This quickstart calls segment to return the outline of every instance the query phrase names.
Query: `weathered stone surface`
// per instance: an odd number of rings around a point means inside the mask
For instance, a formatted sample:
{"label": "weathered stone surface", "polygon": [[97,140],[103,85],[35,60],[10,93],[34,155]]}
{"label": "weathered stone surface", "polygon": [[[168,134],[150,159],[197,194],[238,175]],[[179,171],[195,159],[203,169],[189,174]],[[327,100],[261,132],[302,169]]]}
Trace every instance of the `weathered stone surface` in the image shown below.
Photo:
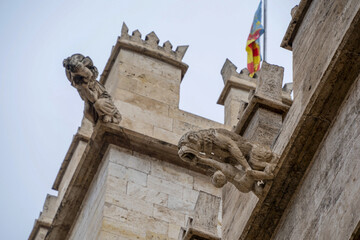
{"label": "weathered stone surface", "polygon": [[182,226],[186,225],[185,224],[185,214],[160,205],[154,205],[154,209],[153,216],[166,222],[178,224]]}
{"label": "weathered stone surface", "polygon": [[[360,205],[359,195],[360,175],[359,171],[360,167],[359,157],[360,149],[360,130],[359,126],[360,120],[360,77],[351,89],[344,103],[340,108],[339,114],[315,156],[314,162],[306,176],[303,183],[297,192],[294,200],[288,208],[287,213],[284,217],[277,233],[274,239],[313,239],[317,238],[322,239],[349,239],[357,224],[360,220],[360,212],[357,210]],[[299,219],[306,219],[306,221],[299,221]]]}
{"label": "weathered stone surface", "polygon": [[160,205],[167,206],[168,204],[169,195],[165,193],[157,191],[153,189],[146,187],[130,182],[128,182],[127,187],[127,194],[135,199],[140,199],[145,201],[148,202]]}
{"label": "weathered stone surface", "polygon": [[[291,108],[290,93],[286,87],[281,92],[277,81],[269,90],[257,82],[258,92],[250,91],[250,98],[244,100],[245,94],[239,97],[238,86],[226,84],[237,80],[236,66],[227,62],[223,74],[226,85],[222,94],[230,126],[234,123],[235,111],[241,110],[241,118],[234,131],[239,134],[272,146],[272,150],[281,156],[273,182],[268,182],[264,189],[265,195],[258,200],[253,194],[243,194],[230,184],[225,185],[223,193],[223,239],[356,239],[359,235],[360,217],[358,213],[359,200],[358,156],[360,149],[358,123],[359,108],[360,34],[360,3],[356,1],[302,0],[293,16],[290,35],[286,39],[288,46],[294,49],[294,78],[295,100]],[[197,215],[191,210],[201,190],[220,196],[220,191],[211,185],[204,166],[193,167],[179,160],[174,139],[190,130],[197,131],[203,128],[224,128],[228,127],[177,109],[179,85],[188,66],[180,61],[187,47],[179,47],[174,52],[169,41],[158,47],[159,41],[155,34],[149,34],[146,40],[142,40],[140,31],[135,31],[131,37],[125,24],[121,36],[112,52],[101,79],[106,84],[110,94],[116,96],[117,105],[127,109],[121,127],[102,124],[92,127],[85,120],[77,133],[85,138],[73,141],[54,185],[59,191],[58,197],[48,205],[51,211],[43,213],[36,222],[30,239],[41,239],[64,239],[175,239],[177,230],[185,225],[185,219]],[[278,135],[276,129],[284,118],[283,126]],[[170,162],[163,165],[161,161]]]}
{"label": "weathered stone surface", "polygon": [[171,182],[184,186],[191,189],[193,186],[194,178],[187,169],[175,168],[172,164],[156,160],[151,162],[151,175],[152,175],[165,180]]}
{"label": "weathered stone surface", "polygon": [[[85,149],[87,143],[90,137],[86,137],[80,134],[75,134],[77,135],[74,135],[73,139],[68,151],[57,175],[54,183],[52,187],[54,190],[58,190],[63,188],[63,185],[68,185],[64,182],[69,180],[69,176],[73,175],[74,168],[77,164],[77,163],[80,159]],[[67,174],[67,177],[66,175],[63,183],[63,179],[65,174]],[[73,162],[72,163],[69,168],[69,162]],[[62,185],[60,188],[60,184]]]}
{"label": "weathered stone surface", "polygon": [[109,175],[120,179],[124,179],[124,180],[133,182],[143,186],[146,186],[147,180],[147,174],[140,171],[135,170],[130,168],[127,168],[121,165],[115,164],[111,162],[109,164]]}
{"label": "weathered stone surface", "polygon": [[[217,103],[225,106],[225,125],[234,126],[242,116],[244,111],[256,88],[256,95],[260,96],[267,99],[271,99],[277,105],[285,104],[283,107],[292,105],[291,95],[290,97],[291,90],[288,88],[281,89],[284,68],[264,62],[261,70],[253,78],[249,77],[249,71],[246,69],[241,70],[239,74],[236,71],[237,67],[227,59],[225,62],[221,72],[225,85]],[[266,104],[271,106],[269,108],[273,107],[274,103],[270,104]],[[238,128],[235,132],[239,132]]]}
{"label": "weathered stone surface", "polygon": [[[249,103],[244,106],[246,107],[239,115],[239,121],[234,131],[240,133],[244,138],[267,146],[271,146],[275,139],[282,125],[283,117],[290,108],[283,103],[283,92],[281,88],[283,73],[283,68],[265,63],[258,75],[259,82],[255,91],[249,94]],[[223,189],[223,239],[238,239],[242,234],[251,220],[251,217],[256,209],[256,205],[258,201],[257,197],[252,194],[245,194],[241,193],[234,187],[228,184]],[[258,195],[261,200],[261,195]]]}
{"label": "weathered stone surface", "polygon": [[109,157],[111,162],[125,167],[134,169],[134,170],[142,172],[147,174],[150,172],[150,168],[151,164],[150,162],[138,156],[133,155],[132,151],[128,149],[123,148],[119,148],[113,145],[112,144],[110,149],[109,147],[108,157]]}
{"label": "weathered stone surface", "polygon": [[106,123],[113,123],[118,124],[121,120],[121,116],[117,108],[115,107],[111,97],[108,93],[103,85],[96,80],[98,75],[98,71],[89,57],[85,57],[80,54],[75,54],[63,60],[63,65],[65,69],[66,75],[72,86],[76,88],[79,94],[84,101],[85,105],[84,112],[84,116],[88,119],[95,124],[99,119]]}
{"label": "weathered stone surface", "polygon": [[214,240],[218,240],[222,238],[217,235],[218,217],[220,205],[220,198],[210,194],[202,192],[200,192],[199,197],[196,203],[193,216],[188,219],[187,223],[186,228],[182,228],[182,230],[179,235],[179,240],[203,239]]}
{"label": "weathered stone surface", "polygon": [[[71,232],[68,236],[69,239],[95,239],[99,232],[102,216],[102,211],[104,203],[104,198],[105,186],[107,175],[107,168],[108,164],[105,162],[99,166],[99,170],[95,176],[95,181],[92,182],[87,193],[85,197],[84,203],[79,212],[76,223],[71,227]],[[61,236],[48,235],[47,238],[52,237],[56,238]]]}
{"label": "weathered stone surface", "polygon": [[[326,1],[313,1],[305,16],[304,25],[301,24],[293,45],[294,57],[294,66],[297,65],[298,72],[294,74],[294,84],[301,84],[302,88],[298,92],[293,104],[284,121],[283,126],[273,146],[274,151],[281,154],[277,176],[272,183],[265,187],[269,191],[265,198],[259,200],[240,239],[270,239],[274,233],[276,227],[287,206],[311,163],[333,121],[338,113],[339,108],[350,88],[358,77],[360,67],[359,50],[360,34],[357,30],[360,26],[360,3],[356,1],[345,2],[341,1],[336,1],[330,4]],[[316,27],[318,31],[323,30],[320,39],[318,34],[313,34]],[[338,16],[347,16],[339,21],[335,20]],[[321,21],[320,25],[315,26],[311,23]],[[316,51],[318,53],[321,48],[321,54],[312,54]],[[321,63],[318,67],[313,63]],[[296,94],[296,86],[294,90]]]}
{"label": "weathered stone surface", "polygon": [[258,108],[252,117],[243,135],[247,138],[265,145],[266,146],[271,146],[275,139],[282,125],[282,115],[272,111],[262,108]]}
{"label": "weathered stone surface", "polygon": [[238,135],[225,129],[207,129],[198,131],[191,131],[185,134],[179,141],[178,146],[179,150],[178,154],[182,160],[194,166],[200,165],[207,166],[212,174],[211,180],[213,185],[219,188],[223,187],[227,182],[234,184],[238,190],[246,193],[251,191],[260,197],[261,195],[264,182],[273,178],[272,171],[274,170],[278,157],[272,153],[269,147],[266,147],[254,142],[249,141]]}

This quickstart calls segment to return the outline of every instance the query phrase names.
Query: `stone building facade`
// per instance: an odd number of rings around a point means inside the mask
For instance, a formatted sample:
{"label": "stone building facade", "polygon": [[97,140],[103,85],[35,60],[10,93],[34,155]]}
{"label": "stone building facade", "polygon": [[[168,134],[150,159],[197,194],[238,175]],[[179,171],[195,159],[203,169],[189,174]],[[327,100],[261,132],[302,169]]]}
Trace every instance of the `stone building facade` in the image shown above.
{"label": "stone building facade", "polygon": [[[179,110],[179,93],[181,80],[189,67],[181,61],[188,47],[180,46],[174,50],[169,40],[159,47],[157,35],[152,32],[143,39],[137,30],[130,35],[125,23],[100,79],[121,114],[120,125],[98,121],[94,125],[85,116],[69,148],[53,186],[58,192],[57,196],[47,195],[42,213],[35,223],[29,240],[54,239],[169,239],[222,239],[227,240],[250,239],[360,239],[360,186],[360,127],[360,31],[360,2],[356,0],[303,0],[292,12],[292,19],[281,46],[293,52],[293,84],[282,84],[283,68],[264,62],[261,70],[255,78],[249,78],[246,68],[240,71],[227,59],[221,71],[225,86],[217,102],[225,106],[225,125]],[[264,181],[261,195],[241,192],[235,185],[228,183],[222,188],[217,188],[211,183],[209,168],[200,164],[194,165],[179,159],[177,143],[186,132],[212,128],[228,130],[246,139],[268,147],[278,158],[272,173],[273,179]],[[292,88],[294,100],[290,95]]]}

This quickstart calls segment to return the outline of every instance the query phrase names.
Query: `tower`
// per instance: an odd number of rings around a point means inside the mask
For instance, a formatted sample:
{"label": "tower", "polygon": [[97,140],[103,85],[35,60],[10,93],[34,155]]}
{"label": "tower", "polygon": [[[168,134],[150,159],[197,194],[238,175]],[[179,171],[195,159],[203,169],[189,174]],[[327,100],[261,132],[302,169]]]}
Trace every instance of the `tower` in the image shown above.
{"label": "tower", "polygon": [[[203,195],[217,199],[215,208],[220,209],[221,190],[214,187],[206,174],[206,169],[192,168],[178,158],[177,151],[177,141],[187,131],[212,127],[219,128],[223,125],[179,109],[179,97],[180,83],[188,67],[182,60],[188,46],[180,46],[173,50],[169,40],[160,47],[158,38],[153,31],[143,39],[138,29],[129,36],[127,26],[123,24],[121,34],[111,52],[110,57],[99,81],[105,86],[122,116],[120,126],[98,122],[94,125],[84,118],[80,127],[74,138],[54,183],[53,189],[58,191],[58,196],[48,196],[42,213],[37,221],[29,239],[177,239],[181,227],[185,227],[189,217],[193,217],[195,204],[201,191]],[[215,227],[214,235],[221,234]]]}

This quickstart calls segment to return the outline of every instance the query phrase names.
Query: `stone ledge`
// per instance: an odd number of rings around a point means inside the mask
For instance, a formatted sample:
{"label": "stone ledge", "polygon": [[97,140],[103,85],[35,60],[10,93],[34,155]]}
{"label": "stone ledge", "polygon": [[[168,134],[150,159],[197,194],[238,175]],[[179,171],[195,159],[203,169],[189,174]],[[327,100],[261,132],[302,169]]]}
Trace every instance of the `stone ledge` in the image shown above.
{"label": "stone ledge", "polygon": [[181,228],[180,232],[181,231],[183,231],[181,238],[178,239],[180,240],[221,240],[221,238],[212,234],[209,233],[195,228],[190,227],[187,229]]}
{"label": "stone ledge", "polygon": [[312,0],[302,0],[299,4],[298,8],[292,17],[292,19],[288,27],[280,46],[286,49],[291,50],[292,50],[292,43],[302,22],[309,7],[312,2]]}
{"label": "stone ledge", "polygon": [[62,163],[59,171],[53,184],[52,189],[57,191],[62,180],[67,168],[74,153],[80,141],[88,142],[89,140],[89,138],[81,134],[76,133],[74,136],[70,146]]}
{"label": "stone ledge", "polygon": [[286,105],[279,101],[274,100],[256,93],[255,95],[253,95],[249,102],[249,104],[244,111],[242,117],[235,127],[234,132],[239,133],[237,134],[243,135],[250,120],[251,120],[251,116],[254,114],[256,109],[260,106],[264,107],[266,109],[283,114],[283,119],[291,106]]}
{"label": "stone ledge", "polygon": [[[98,122],[94,129],[93,133],[74,173],[54,218],[46,238],[48,240],[56,240],[66,239],[78,213],[89,187],[110,144],[118,146],[142,153],[160,160],[169,162],[188,169],[190,166],[184,162],[178,157],[177,150],[177,146],[151,137],[146,136],[128,129],[123,128],[112,124],[105,124]],[[190,167],[194,171],[198,172],[202,174],[206,174],[206,169]]]}
{"label": "stone ledge", "polygon": [[32,230],[28,239],[29,240],[35,240],[35,238],[37,235],[37,234],[41,227],[48,229],[50,228],[51,224],[40,220],[35,220],[35,222]]}
{"label": "stone ledge", "polygon": [[256,82],[254,81],[252,82],[231,76],[225,83],[225,85],[223,89],[217,102],[217,104],[222,105],[224,105],[226,97],[228,96],[229,92],[232,88],[239,89],[248,90],[246,91],[255,90],[256,88]]}
{"label": "stone ledge", "polygon": [[[359,47],[360,37],[360,12],[359,10],[351,23],[340,44],[331,59],[326,71],[316,84],[315,90],[308,100],[306,106],[282,152],[278,165],[275,170],[275,177],[273,181],[268,183],[264,189],[264,195],[258,202],[247,222],[244,231],[239,239],[258,240],[264,240],[271,239],[276,234],[277,228],[286,209],[302,180],[315,154],[337,114],[338,111],[350,88],[360,74],[360,51]],[[281,131],[279,137],[273,146],[273,151],[277,152],[282,149],[281,137],[283,136]]]}

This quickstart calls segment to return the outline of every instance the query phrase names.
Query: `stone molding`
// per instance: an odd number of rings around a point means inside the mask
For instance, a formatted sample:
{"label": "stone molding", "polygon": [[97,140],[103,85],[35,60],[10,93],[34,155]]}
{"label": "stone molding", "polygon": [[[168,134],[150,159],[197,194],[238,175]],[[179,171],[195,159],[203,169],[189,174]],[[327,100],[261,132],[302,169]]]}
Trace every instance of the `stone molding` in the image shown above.
{"label": "stone molding", "polygon": [[[184,168],[189,169],[202,174],[206,175],[206,170],[198,167],[191,167],[180,159],[177,154],[177,146],[130,130],[113,124],[109,124],[98,122],[95,127],[92,135],[80,160],[72,177],[57,211],[45,240],[59,240],[66,239],[72,226],[76,220],[76,217],[90,185],[110,144],[129,149],[156,158],[160,160],[169,162]],[[74,149],[76,145],[73,141]]]}
{"label": "stone molding", "polygon": [[131,36],[128,33],[129,30],[125,23],[123,23],[121,34],[117,41],[115,46],[112,49],[110,57],[100,78],[100,83],[105,85],[107,78],[119,52],[120,52],[120,49],[125,49],[140,53],[144,55],[152,57],[172,65],[180,69],[181,69],[181,79],[183,78],[188,68],[188,65],[182,62],[182,60],[189,46],[178,46],[175,50],[172,50],[173,46],[169,41],[164,42],[162,47],[158,45],[160,40],[154,32],[149,33],[145,38],[145,40],[142,39],[140,31],[138,30],[133,31]]}
{"label": "stone molding", "polygon": [[62,163],[59,171],[53,184],[52,189],[58,191],[59,186],[65,173],[71,159],[80,141],[88,142],[89,140],[89,138],[81,134],[78,133],[74,135],[72,141],[64,159]]}
{"label": "stone molding", "polygon": [[237,124],[234,129],[234,132],[239,134],[242,135],[245,131],[250,120],[253,115],[258,107],[260,106],[264,108],[282,114],[284,118],[290,108],[291,107],[279,101],[277,101],[267,97],[260,94],[256,94],[251,97],[251,98],[248,105],[242,113],[242,117],[241,118]]}
{"label": "stone molding", "polygon": [[43,228],[50,229],[51,225],[52,224],[36,219],[33,227],[29,237],[28,240],[35,240],[35,236],[36,238],[38,231],[39,233],[40,228]]}
{"label": "stone molding", "polygon": [[302,22],[309,7],[312,2],[312,0],[301,0],[301,1],[297,7],[293,8],[291,12],[292,18],[292,19],[288,27],[280,46],[286,49],[291,50],[292,50],[292,43]]}

